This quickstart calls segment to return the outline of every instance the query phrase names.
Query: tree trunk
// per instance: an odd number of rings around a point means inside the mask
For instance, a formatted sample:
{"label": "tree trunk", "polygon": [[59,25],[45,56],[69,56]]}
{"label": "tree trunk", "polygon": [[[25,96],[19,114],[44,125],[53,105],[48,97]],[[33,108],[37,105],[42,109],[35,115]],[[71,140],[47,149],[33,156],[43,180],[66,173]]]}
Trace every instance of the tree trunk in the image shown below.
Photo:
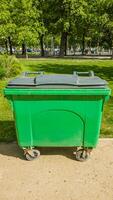
{"label": "tree trunk", "polygon": [[65,45],[64,54],[66,57],[67,53],[67,34],[66,32],[65,41]]}
{"label": "tree trunk", "polygon": [[55,54],[54,49],[54,37],[51,37],[51,56],[54,56],[54,52]]}
{"label": "tree trunk", "polygon": [[100,35],[99,33],[97,44],[97,54],[100,55],[101,55],[100,44],[101,40],[100,39]]}
{"label": "tree trunk", "polygon": [[41,56],[44,57],[44,48],[43,41],[44,35],[41,35],[40,38],[40,44],[41,52]]}
{"label": "tree trunk", "polygon": [[22,55],[25,55],[26,57],[26,47],[25,43],[22,43]]}
{"label": "tree trunk", "polygon": [[85,47],[85,33],[83,31],[82,42],[82,55],[84,55],[85,51],[84,53]]}
{"label": "tree trunk", "polygon": [[13,53],[12,48],[12,42],[10,37],[9,35],[8,40],[9,45],[10,55],[14,54]]}
{"label": "tree trunk", "polygon": [[68,36],[67,32],[62,32],[60,44],[60,56],[64,56],[65,55],[66,57],[67,44],[67,34]]}
{"label": "tree trunk", "polygon": [[7,54],[8,54],[8,42],[9,41],[5,40],[5,46]]}

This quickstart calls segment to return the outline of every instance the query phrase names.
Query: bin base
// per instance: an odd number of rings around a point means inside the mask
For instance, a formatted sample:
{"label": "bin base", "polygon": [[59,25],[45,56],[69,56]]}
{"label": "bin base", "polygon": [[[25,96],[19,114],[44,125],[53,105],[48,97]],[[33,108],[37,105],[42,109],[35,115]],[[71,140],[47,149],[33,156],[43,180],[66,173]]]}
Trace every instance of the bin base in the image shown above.
{"label": "bin base", "polygon": [[75,152],[73,152],[75,156],[75,159],[78,161],[84,162],[85,161],[88,159],[89,159],[91,151],[92,151],[92,148],[82,148],[78,149],[78,147]]}
{"label": "bin base", "polygon": [[[79,147],[74,147],[76,148],[74,152],[72,153],[75,155],[75,159],[78,161],[84,162],[84,160],[85,162],[88,158],[89,160],[90,154],[93,148],[85,148],[81,147],[83,148]],[[26,160],[27,160],[31,161],[36,159],[39,158],[40,154],[40,151],[36,149],[35,150],[32,146],[31,148],[23,148],[24,153]]]}
{"label": "bin base", "polygon": [[31,161],[36,159],[39,158],[40,154],[40,151],[35,149],[29,148],[31,149],[27,148],[29,149],[22,149],[24,150],[24,154],[26,158],[26,160]]}

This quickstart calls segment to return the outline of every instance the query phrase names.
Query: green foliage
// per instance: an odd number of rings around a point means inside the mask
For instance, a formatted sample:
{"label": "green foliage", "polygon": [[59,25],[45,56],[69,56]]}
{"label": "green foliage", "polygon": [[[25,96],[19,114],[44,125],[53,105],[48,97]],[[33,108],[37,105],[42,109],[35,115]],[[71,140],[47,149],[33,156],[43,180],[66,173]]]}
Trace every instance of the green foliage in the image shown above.
{"label": "green foliage", "polygon": [[[33,0],[24,0],[20,1],[16,0],[12,0],[11,3],[12,15],[15,25],[16,23],[17,29],[17,35],[18,43],[23,43],[23,42],[29,45],[30,42],[30,45],[32,40],[32,43],[36,42],[36,41],[38,37],[38,33],[40,28],[40,24],[38,18],[39,18],[39,14],[38,10],[33,4]],[[16,10],[15,8],[16,6]]]}
{"label": "green foliage", "polygon": [[0,55],[0,78],[7,77],[11,77],[15,76],[19,74],[22,68],[21,69],[22,65],[19,61],[15,56],[2,55],[1,57]]}
{"label": "green foliage", "polygon": [[38,40],[39,32],[41,32],[42,26],[41,24],[40,26],[39,16],[39,12],[34,3],[34,0],[20,0],[22,1],[14,0],[10,0],[12,1],[6,0],[1,0],[0,11],[1,11],[0,20],[0,39],[5,42],[10,35],[11,40],[16,44],[16,45],[24,43],[27,45],[35,44],[36,45]]}
{"label": "green foliage", "polygon": [[75,36],[75,42],[82,46],[86,44],[86,46],[90,44],[94,46],[103,46],[104,40],[108,44],[109,48],[113,46],[113,0],[91,0],[93,1],[87,0],[48,0],[20,0],[22,1],[14,0],[1,0],[0,5],[0,42],[6,46],[6,41],[10,47],[8,39],[9,36],[12,44],[12,45],[16,46],[20,46],[24,43],[27,46],[38,46],[40,38],[43,35],[46,39],[50,34],[54,37],[61,37],[62,33],[66,32],[68,36],[73,38],[73,42]]}
{"label": "green foliage", "polygon": [[2,79],[5,75],[5,71],[1,64],[1,61],[0,64],[0,79]]}

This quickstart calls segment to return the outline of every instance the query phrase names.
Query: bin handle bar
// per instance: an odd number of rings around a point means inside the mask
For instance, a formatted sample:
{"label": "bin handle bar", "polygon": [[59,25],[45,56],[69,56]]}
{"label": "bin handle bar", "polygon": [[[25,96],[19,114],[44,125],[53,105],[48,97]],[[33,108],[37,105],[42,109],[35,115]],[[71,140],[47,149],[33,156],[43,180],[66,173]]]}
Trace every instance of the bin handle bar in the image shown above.
{"label": "bin handle bar", "polygon": [[[73,75],[79,76],[80,75],[88,75],[92,77],[94,77],[94,72],[93,71],[85,72],[79,72],[75,71],[74,70]],[[35,72],[24,72],[20,75],[24,76],[28,76],[30,74],[38,74],[43,75],[44,73],[44,71],[39,71]]]}
{"label": "bin handle bar", "polygon": [[91,77],[94,77],[94,72],[93,71],[85,72],[80,72],[74,71],[73,74],[77,76],[80,75],[87,75]]}
{"label": "bin handle bar", "polygon": [[39,71],[35,72],[24,72],[20,75],[24,76],[28,76],[30,74],[38,74],[43,75],[45,73],[42,71]]}

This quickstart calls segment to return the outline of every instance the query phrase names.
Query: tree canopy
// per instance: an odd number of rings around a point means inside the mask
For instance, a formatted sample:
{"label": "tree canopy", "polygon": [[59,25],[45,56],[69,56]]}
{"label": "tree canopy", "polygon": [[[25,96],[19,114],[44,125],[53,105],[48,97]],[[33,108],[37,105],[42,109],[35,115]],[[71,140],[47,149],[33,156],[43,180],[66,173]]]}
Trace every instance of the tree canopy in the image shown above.
{"label": "tree canopy", "polygon": [[1,0],[0,7],[0,41],[1,45],[5,46],[7,53],[10,48],[10,54],[12,54],[12,46],[22,46],[24,55],[26,46],[40,46],[42,54],[44,56],[44,43],[46,44],[49,38],[53,37],[53,41],[58,41],[60,48],[60,56],[66,55],[67,45],[68,40],[68,46],[73,46],[73,49],[78,43],[84,55],[85,47],[100,47],[113,48],[113,0],[58,0],[19,0]]}

